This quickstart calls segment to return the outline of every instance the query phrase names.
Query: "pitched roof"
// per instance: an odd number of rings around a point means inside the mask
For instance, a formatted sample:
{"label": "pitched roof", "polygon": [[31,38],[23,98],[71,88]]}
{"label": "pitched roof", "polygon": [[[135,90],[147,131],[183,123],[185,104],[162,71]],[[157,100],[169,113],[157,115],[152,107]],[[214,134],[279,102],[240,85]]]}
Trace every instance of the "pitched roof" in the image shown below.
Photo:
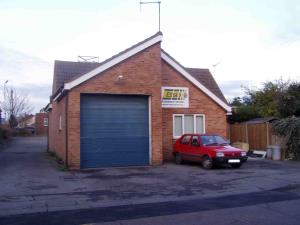
{"label": "pitched roof", "polygon": [[[163,33],[159,32],[154,35],[135,45],[117,54],[101,63],[81,62],[55,61],[52,96],[55,101],[65,94],[64,93],[76,86],[112,67],[149,47],[161,41]],[[162,59],[164,60],[186,78],[211,98],[228,112],[231,112],[231,108],[228,104],[217,84],[208,69],[188,68],[184,67],[162,49],[161,54]]]}
{"label": "pitched roof", "polygon": [[[54,65],[54,69],[55,79],[53,81],[52,95],[66,82],[68,82],[98,67],[101,63],[82,62],[62,61],[56,60]],[[201,83],[208,89],[225,102],[227,102],[215,80],[212,75],[208,69],[194,68],[185,68],[193,77]]]}
{"label": "pitched roof", "polygon": [[154,35],[134,45],[104,61],[96,68],[85,74],[72,80],[64,85],[64,90],[69,90],[78,85],[110,68],[115,65],[146,49],[155,44],[161,42],[162,38],[162,34],[163,33],[159,32]]}
{"label": "pitched roof", "polygon": [[201,83],[208,89],[212,92],[218,97],[222,100],[227,103],[227,101],[211,73],[210,73],[209,69],[191,68],[185,68],[189,74],[190,74],[197,80]]}
{"label": "pitched roof", "polygon": [[[52,95],[55,95],[58,90],[66,83],[70,83],[74,81],[75,84],[70,87],[77,85],[76,79],[82,77],[82,76],[95,70],[93,76],[99,73],[96,69],[103,65],[112,61],[116,59],[121,58],[121,62],[123,60],[122,57],[124,55],[138,52],[156,43],[161,41],[162,33],[158,32],[150,37],[130,47],[107,59],[100,63],[88,62],[79,62],[61,61],[55,60],[54,71],[53,82]],[[140,48],[141,45],[144,48]]]}
{"label": "pitched roof", "polygon": [[199,73],[195,73],[198,71],[192,71],[193,75],[188,72],[188,69],[183,66],[171,56],[166,52],[162,49],[161,55],[162,59],[166,62],[181,74],[192,83],[201,90],[218,104],[228,112],[226,113],[231,113],[231,108],[224,97],[222,98],[219,97],[220,93],[222,94],[217,84],[214,87],[213,83],[216,81],[212,82],[211,83],[211,79],[213,79],[211,73],[210,82],[206,81],[204,85],[203,80],[201,81],[200,77],[202,78]]}
{"label": "pitched roof", "polygon": [[55,60],[54,67],[53,85],[52,88],[52,95],[54,95],[58,89],[64,85],[64,83],[68,82],[76,77],[78,77],[96,68],[100,65],[100,63],[84,62],[77,62],[63,61]]}

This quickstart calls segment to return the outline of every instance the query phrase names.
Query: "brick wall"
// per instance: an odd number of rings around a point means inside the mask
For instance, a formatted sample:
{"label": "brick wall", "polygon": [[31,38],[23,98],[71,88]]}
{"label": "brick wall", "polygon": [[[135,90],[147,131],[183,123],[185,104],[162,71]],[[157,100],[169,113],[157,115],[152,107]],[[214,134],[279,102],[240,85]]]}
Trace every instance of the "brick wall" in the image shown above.
{"label": "brick wall", "polygon": [[[207,133],[216,133],[226,137],[226,111],[222,108],[210,98],[182,76],[161,59],[161,53],[160,44],[155,44],[142,52],[126,60],[83,83],[73,89],[60,101],[52,103],[53,108],[49,115],[49,148],[56,151],[65,161],[65,125],[65,104],[67,104],[68,124],[67,130],[68,136],[68,165],[72,168],[76,169],[80,168],[80,95],[83,93],[135,94],[150,95],[151,103],[151,151],[152,165],[157,165],[161,164],[163,159],[168,160],[172,158],[173,130],[173,114],[205,114],[205,127]],[[189,87],[190,107],[187,109],[180,108],[174,109],[161,109],[161,86],[168,86]],[[121,85],[116,82],[118,75],[123,75],[124,81]],[[62,131],[58,130],[59,122],[59,115],[62,115]]]}
{"label": "brick wall", "polygon": [[[49,150],[52,151],[56,152],[59,156],[61,158],[65,161],[65,148],[66,130],[65,109],[66,97],[65,97],[58,102],[52,102],[52,111],[48,113],[49,119],[48,123],[49,127],[49,133],[48,137],[49,145]],[[59,127],[59,117],[61,116],[62,126],[60,131]]]}
{"label": "brick wall", "polygon": [[173,138],[173,114],[205,114],[205,127],[206,133],[215,133],[220,135],[226,137],[227,128],[226,117],[226,111],[205,94],[171,67],[164,61],[162,59],[162,86],[185,87],[189,87],[189,108],[163,108],[163,131],[162,129],[163,137],[163,156],[164,160],[168,160],[172,159],[172,146],[174,141]]}
{"label": "brick wall", "polygon": [[[162,120],[161,95],[161,55],[160,43],[154,45],[132,57],[111,68],[76,87],[69,92],[68,107],[68,154],[69,152],[68,163],[71,168],[80,168],[80,93],[98,93],[131,94],[141,94],[151,96],[151,116],[152,132],[151,139],[152,165],[157,165],[162,163]],[[116,82],[118,75],[123,75],[124,80],[123,84],[117,84]]]}
{"label": "brick wall", "polygon": [[37,135],[46,135],[47,133],[47,126],[44,126],[44,119],[49,117],[48,116],[47,113],[37,113],[35,116],[35,130]]}

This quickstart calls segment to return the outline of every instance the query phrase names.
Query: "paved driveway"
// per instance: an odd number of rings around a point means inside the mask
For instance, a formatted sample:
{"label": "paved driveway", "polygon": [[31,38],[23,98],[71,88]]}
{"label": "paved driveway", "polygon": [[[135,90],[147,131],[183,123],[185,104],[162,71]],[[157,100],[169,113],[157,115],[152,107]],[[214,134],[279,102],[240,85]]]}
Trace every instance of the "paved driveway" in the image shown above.
{"label": "paved driveway", "polygon": [[[15,138],[7,149],[0,151],[0,224],[34,224],[32,220],[45,219],[39,224],[60,224],[63,218],[67,219],[62,224],[83,224],[89,222],[100,222],[142,218],[152,216],[180,215],[180,213],[191,213],[212,210],[219,210],[263,204],[270,204],[300,199],[300,164],[291,162],[278,162],[263,160],[250,160],[239,169],[223,168],[207,171],[197,164],[176,165],[171,163],[155,167],[108,168],[98,170],[80,171],[60,171],[53,159],[46,154],[46,139],[38,137]],[[135,224],[146,223],[141,221]]]}

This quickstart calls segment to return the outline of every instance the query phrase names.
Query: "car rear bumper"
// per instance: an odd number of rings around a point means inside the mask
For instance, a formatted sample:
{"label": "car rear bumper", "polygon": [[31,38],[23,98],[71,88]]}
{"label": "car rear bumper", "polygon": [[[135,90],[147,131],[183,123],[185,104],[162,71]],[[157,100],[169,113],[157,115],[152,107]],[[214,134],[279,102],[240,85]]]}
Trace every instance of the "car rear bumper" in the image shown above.
{"label": "car rear bumper", "polygon": [[246,156],[244,157],[231,157],[233,158],[225,157],[219,157],[213,158],[213,163],[216,164],[232,164],[243,163],[247,161],[248,157]]}

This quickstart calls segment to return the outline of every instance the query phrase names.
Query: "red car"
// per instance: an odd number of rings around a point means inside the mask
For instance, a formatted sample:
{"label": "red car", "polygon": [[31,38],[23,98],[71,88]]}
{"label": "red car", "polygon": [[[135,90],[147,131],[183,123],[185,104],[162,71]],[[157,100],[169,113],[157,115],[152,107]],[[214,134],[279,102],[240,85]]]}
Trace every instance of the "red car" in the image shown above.
{"label": "red car", "polygon": [[176,141],[173,147],[173,154],[175,158],[175,163],[180,164],[184,161],[192,161],[201,162],[203,167],[206,169],[211,169],[215,165],[229,164],[234,168],[239,168],[243,163],[247,161],[247,157],[246,152],[231,146],[221,137],[217,135],[199,134],[184,134]]}

